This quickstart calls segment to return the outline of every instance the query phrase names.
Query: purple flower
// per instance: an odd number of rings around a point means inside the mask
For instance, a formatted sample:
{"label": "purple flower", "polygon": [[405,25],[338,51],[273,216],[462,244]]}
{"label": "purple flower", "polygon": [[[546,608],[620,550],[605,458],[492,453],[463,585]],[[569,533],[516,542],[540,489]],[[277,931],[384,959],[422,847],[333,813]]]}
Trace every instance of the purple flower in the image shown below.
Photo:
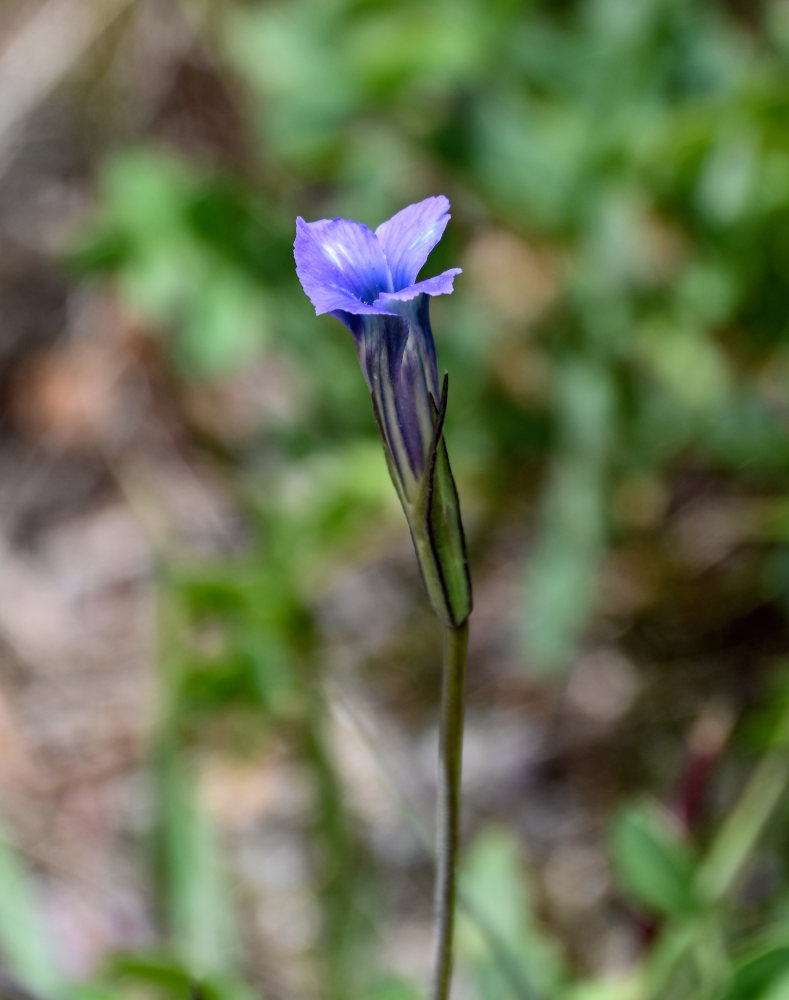
{"label": "purple flower", "polygon": [[342,312],[357,315],[400,315],[399,304],[413,299],[421,294],[436,295],[452,293],[453,277],[462,270],[455,267],[436,277],[419,282],[415,281],[430,252],[440,239],[450,218],[448,198],[440,195],[409,206],[372,231],[363,224],[339,218],[306,223],[301,217],[297,218],[297,235],[294,247],[298,276],[317,314]]}
{"label": "purple flower", "polygon": [[428,296],[451,293],[455,275],[462,269],[452,268],[433,278],[417,282],[416,277],[447,226],[449,203],[444,195],[432,197],[403,209],[373,232],[363,224],[340,218],[307,223],[299,217],[294,247],[297,274],[318,315],[329,312],[346,324],[356,339],[362,369],[384,425],[403,486],[411,493],[425,467],[426,429],[433,426],[430,396],[438,406],[439,388],[435,348],[428,316]]}
{"label": "purple flower", "polygon": [[429,296],[452,293],[456,267],[430,279],[416,280],[431,250],[440,239],[450,218],[448,199],[440,194],[404,208],[373,231],[363,224],[339,218],[307,222],[298,217],[294,249],[297,275],[317,314],[330,313],[347,325],[355,339],[361,367],[368,385],[390,472],[407,516],[432,606],[452,625],[464,621],[470,610],[470,594],[458,502],[442,436],[448,380],[440,387],[434,341],[429,320]]}

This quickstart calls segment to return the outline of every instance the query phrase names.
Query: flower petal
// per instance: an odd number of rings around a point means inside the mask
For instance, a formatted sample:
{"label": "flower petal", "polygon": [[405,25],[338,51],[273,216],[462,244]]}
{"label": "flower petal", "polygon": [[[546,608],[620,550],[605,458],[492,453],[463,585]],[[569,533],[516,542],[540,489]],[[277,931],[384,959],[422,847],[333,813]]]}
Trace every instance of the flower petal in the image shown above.
{"label": "flower petal", "polygon": [[450,217],[448,213],[449,201],[444,195],[438,195],[408,206],[380,225],[375,232],[386,256],[392,276],[393,286],[396,290],[405,288],[413,283],[431,251],[440,239]]}
{"label": "flower petal", "polygon": [[369,304],[361,301],[343,289],[319,284],[309,289],[302,278],[302,284],[315,309],[317,315],[328,313],[336,314],[341,313],[356,315],[374,314],[379,315],[394,315],[397,311],[393,308],[388,308],[383,304]]}
{"label": "flower petal", "polygon": [[372,231],[362,224],[344,219],[325,219],[307,224],[300,216],[297,220],[297,232],[294,248],[297,274],[306,293],[312,302],[318,314],[340,309],[355,313],[375,313],[386,311],[372,305],[378,295],[392,288],[391,276],[383,251]]}
{"label": "flower petal", "polygon": [[437,276],[410,285],[398,291],[382,293],[376,300],[374,304],[384,309],[389,305],[397,302],[410,300],[421,294],[432,296],[452,293],[454,278],[457,274],[462,273],[462,268],[452,268]]}

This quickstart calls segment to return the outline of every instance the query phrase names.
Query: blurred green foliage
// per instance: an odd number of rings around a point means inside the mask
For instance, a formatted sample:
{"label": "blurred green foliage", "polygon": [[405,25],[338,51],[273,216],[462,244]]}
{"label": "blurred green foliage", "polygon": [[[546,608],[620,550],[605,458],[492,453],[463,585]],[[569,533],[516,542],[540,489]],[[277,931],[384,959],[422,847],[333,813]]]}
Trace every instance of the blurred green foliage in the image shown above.
{"label": "blurred green foliage", "polygon": [[[786,222],[789,215],[789,145],[786,60],[789,31],[781,2],[767,3],[740,24],[719,4],[673,0],[592,0],[558,5],[464,2],[423,4],[293,0],[248,6],[219,5],[206,25],[214,52],[244,83],[236,101],[247,109],[261,157],[236,173],[199,167],[159,148],[118,152],[104,168],[99,213],[74,261],[81,270],[113,274],[131,304],[172,340],[174,360],[188,379],[217,375],[264,352],[288,353],[308,382],[308,397],[286,435],[299,446],[368,425],[346,339],[325,320],[315,322],[292,272],[293,217],[343,214],[375,224],[405,203],[441,189],[451,195],[455,218],[431,265],[466,263],[467,278],[450,301],[436,303],[440,358],[457,384],[450,428],[462,475],[480,489],[516,487],[547,458],[540,531],[524,585],[523,652],[533,667],[557,668],[567,663],[593,609],[600,560],[619,525],[612,498],[621,484],[667,475],[679,458],[735,473],[742,484],[763,483],[789,459],[779,387],[786,370]],[[764,583],[770,592],[787,587],[773,576]],[[524,371],[525,383],[506,371]]]}
{"label": "blurred green foliage", "polygon": [[664,818],[647,808],[632,807],[620,816],[612,831],[612,852],[619,879],[632,898],[652,911],[668,916],[683,916],[694,912],[699,905],[693,886],[694,863],[687,846]]}
{"label": "blurred green foliage", "polygon": [[[287,733],[314,774],[316,867],[322,917],[322,977],[329,1000],[412,1000],[414,986],[379,975],[368,925],[356,900],[374,896],[324,739],[318,684],[322,668],[315,608],[323,579],[385,521],[400,524],[348,336],[331,319],[316,319],[294,276],[291,248],[295,217],[349,216],[375,225],[405,204],[441,190],[451,198],[454,218],[430,268],[464,264],[455,296],[434,305],[440,360],[452,373],[454,399],[449,421],[453,458],[474,529],[470,548],[480,559],[493,530],[530,502],[539,512],[512,617],[523,666],[535,673],[567,669],[598,608],[602,566],[621,540],[658,536],[678,470],[704,470],[751,504],[732,544],[760,546],[756,570],[739,585],[749,600],[789,608],[786,552],[787,385],[789,362],[789,8],[780,0],[745,5],[683,0],[486,0],[370,2],[366,0],[284,1],[190,7],[190,17],[227,80],[252,149],[244,162],[211,166],[149,141],[116,152],[102,165],[96,215],[71,257],[75,274],[109,278],[145,323],[164,338],[175,374],[189,384],[222,379],[256,358],[289,364],[297,404],[259,431],[263,445],[231,455],[259,540],[245,561],[166,569],[161,584],[163,721],[152,759],[159,786],[157,866],[168,955],[121,958],[87,996],[188,995],[201,975],[200,994],[229,1000],[249,995],[215,833],[188,794],[195,753],[214,738],[244,743]],[[540,920],[521,847],[512,831],[486,831],[468,848],[461,966],[480,1000],[778,1000],[789,992],[789,891],[784,883],[758,907],[734,892],[740,869],[757,849],[787,782],[781,748],[762,745],[740,809],[701,845],[651,801],[627,808],[611,827],[611,869],[648,932],[629,978],[609,983],[578,971]],[[57,993],[58,986],[35,971],[48,965],[28,932],[2,940],[6,960],[32,984]],[[1,851],[2,894],[28,927],[36,906],[24,895],[24,877]]]}

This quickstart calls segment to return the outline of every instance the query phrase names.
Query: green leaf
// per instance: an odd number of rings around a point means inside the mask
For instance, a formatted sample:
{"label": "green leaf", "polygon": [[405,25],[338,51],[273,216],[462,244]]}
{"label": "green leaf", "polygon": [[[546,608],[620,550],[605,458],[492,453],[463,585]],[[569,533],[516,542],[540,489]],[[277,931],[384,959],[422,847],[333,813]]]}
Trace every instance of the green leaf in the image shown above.
{"label": "green leaf", "polygon": [[655,808],[645,805],[628,807],[616,820],[611,837],[612,860],[616,877],[625,891],[636,901],[651,910],[666,916],[678,916],[692,914],[699,906],[694,890],[694,861],[689,851],[672,829],[666,817]]}
{"label": "green leaf", "polygon": [[214,266],[206,276],[203,286],[194,293],[176,342],[176,358],[187,375],[206,376],[231,371],[244,361],[249,361],[262,347],[267,325],[261,296],[244,274],[234,269]]}
{"label": "green leaf", "polygon": [[8,970],[18,977],[20,981],[31,989],[45,993],[54,993],[60,984],[53,953],[36,902],[33,881],[19,854],[0,826],[0,953]]}
{"label": "green leaf", "polygon": [[420,1000],[422,994],[414,985],[399,979],[387,978],[374,986],[368,995],[370,1000]]}
{"label": "green leaf", "polygon": [[194,976],[232,973],[235,969],[239,936],[234,925],[233,914],[215,830],[211,818],[199,800],[194,786],[195,777],[177,746],[175,729],[168,729],[163,736],[156,759],[159,788],[161,885],[169,933],[178,957]]}
{"label": "green leaf", "polygon": [[771,946],[762,946],[757,949],[752,949],[745,953],[736,965],[732,981],[720,1000],[768,1000],[785,1000],[789,995],[789,945],[779,944]]}
{"label": "green leaf", "polygon": [[[121,953],[112,957],[106,969],[107,978],[113,983],[120,981],[154,988],[155,994],[186,1000],[264,1000],[259,994],[232,977],[221,976],[203,977],[196,976],[192,970],[171,954],[152,951]],[[149,996],[149,990],[142,995]],[[88,996],[85,1000],[93,1000]]]}
{"label": "green leaf", "polygon": [[561,993],[561,1000],[635,1000],[642,995],[641,988],[637,977],[620,979],[598,979],[574,984],[565,992]]}
{"label": "green leaf", "polygon": [[463,863],[461,882],[462,904],[458,926],[458,950],[471,966],[479,986],[479,997],[532,999],[545,995],[553,996],[564,977],[563,965],[557,947],[542,934],[536,923],[528,876],[523,866],[517,841],[507,830],[489,829],[477,838]]}
{"label": "green leaf", "polygon": [[545,674],[565,668],[594,604],[597,567],[606,543],[607,473],[615,434],[613,385],[609,374],[596,360],[577,358],[563,364],[558,374],[557,401],[558,441],[552,469],[542,498],[541,529],[528,565],[525,590],[528,613],[520,616],[519,625],[525,661]]}

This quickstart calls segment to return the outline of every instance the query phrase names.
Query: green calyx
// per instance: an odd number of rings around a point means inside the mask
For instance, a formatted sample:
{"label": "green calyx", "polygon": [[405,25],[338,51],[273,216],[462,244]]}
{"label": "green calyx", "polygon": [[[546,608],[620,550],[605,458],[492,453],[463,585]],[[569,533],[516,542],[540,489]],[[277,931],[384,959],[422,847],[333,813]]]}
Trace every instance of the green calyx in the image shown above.
{"label": "green calyx", "polygon": [[374,408],[384,446],[388,466],[407,518],[422,578],[433,610],[449,628],[458,628],[467,620],[472,608],[471,586],[458,496],[448,457],[443,431],[448,399],[448,376],[445,372],[439,403],[430,396],[433,413],[433,434],[427,453],[424,474],[412,499],[408,496],[404,484],[400,482],[395,463],[375,403]]}

